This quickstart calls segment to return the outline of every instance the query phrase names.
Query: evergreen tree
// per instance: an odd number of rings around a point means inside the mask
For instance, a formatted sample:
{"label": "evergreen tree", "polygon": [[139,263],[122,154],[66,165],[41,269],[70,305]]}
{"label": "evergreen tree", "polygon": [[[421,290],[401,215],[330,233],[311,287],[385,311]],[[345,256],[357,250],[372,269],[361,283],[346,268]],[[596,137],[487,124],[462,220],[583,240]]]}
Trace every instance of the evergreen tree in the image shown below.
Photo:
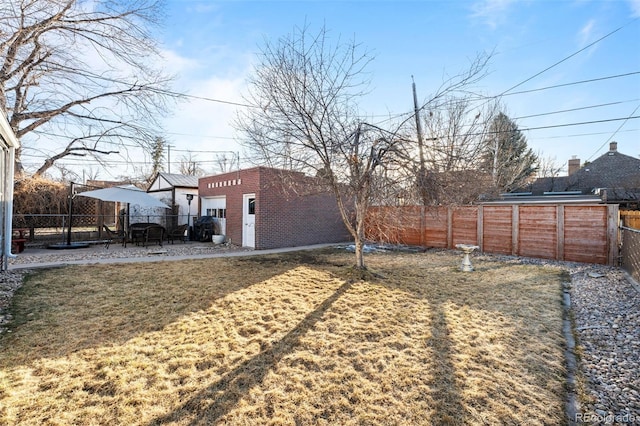
{"label": "evergreen tree", "polygon": [[165,152],[166,143],[162,137],[156,137],[153,143],[151,148],[152,162],[152,167],[150,179],[153,179],[160,172],[164,170]]}
{"label": "evergreen tree", "polygon": [[507,115],[501,112],[492,121],[485,142],[485,147],[483,157],[483,168],[491,174],[495,189],[500,192],[510,192],[525,185],[527,181],[537,170],[538,156],[528,147],[526,139],[517,126]]}

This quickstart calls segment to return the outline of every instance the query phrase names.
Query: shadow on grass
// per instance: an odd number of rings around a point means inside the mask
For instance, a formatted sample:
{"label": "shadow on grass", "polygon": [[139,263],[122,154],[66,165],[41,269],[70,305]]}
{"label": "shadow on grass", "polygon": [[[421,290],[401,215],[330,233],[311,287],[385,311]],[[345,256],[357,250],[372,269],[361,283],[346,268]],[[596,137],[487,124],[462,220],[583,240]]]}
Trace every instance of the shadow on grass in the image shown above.
{"label": "shadow on grass", "polygon": [[329,297],[322,302],[315,310],[311,312],[295,327],[280,340],[254,357],[241,364],[225,375],[217,382],[193,396],[172,412],[152,421],[149,425],[158,425],[176,422],[182,423],[187,419],[191,419],[189,425],[203,425],[213,424],[226,414],[254,387],[260,384],[266,376],[283,357],[294,351],[299,344],[301,337],[317,323],[331,306],[352,286],[352,282],[345,282]]}
{"label": "shadow on grass", "polygon": [[[121,343],[141,333],[158,330],[188,313],[209,307],[213,301],[235,291],[243,289],[304,263],[334,272],[345,282],[281,339],[236,367],[204,389],[192,394],[171,412],[153,420],[149,424],[212,424],[224,417],[254,388],[262,383],[279,361],[299,348],[301,338],[312,329],[351,286],[350,282],[359,278],[348,266],[351,256],[327,253],[317,257],[305,252],[304,254],[276,255],[235,260],[179,262],[175,268],[162,275],[157,265],[147,272],[142,265],[126,274],[112,267],[71,268],[67,270],[67,281],[57,283],[65,274],[54,274],[27,291],[36,292],[22,300],[23,318],[36,307],[27,305],[33,301],[45,304],[57,315],[39,324],[24,323],[11,338],[0,341],[0,365],[15,365],[21,353],[30,360],[46,356],[55,356],[94,346]],[[467,417],[461,393],[465,390],[462,375],[456,380],[456,344],[450,333],[452,324],[447,322],[447,303],[505,317],[510,325],[536,317],[537,307],[555,303],[555,295],[547,296],[548,303],[529,306],[528,301],[541,299],[537,286],[522,285],[518,274],[510,278],[502,276],[508,271],[498,265],[480,266],[473,275],[456,271],[458,260],[448,256],[442,259],[427,259],[432,263],[426,267],[419,262],[411,262],[403,268],[397,260],[386,265],[372,261],[377,272],[375,284],[408,294],[413,298],[425,300],[429,307],[432,339],[425,343],[431,345],[435,375],[429,379],[429,395],[433,403],[432,424],[457,424]],[[111,305],[103,303],[107,294],[118,303],[131,303],[124,314],[115,315]],[[106,281],[99,292],[82,280],[91,277]],[[35,298],[39,292],[48,292],[52,289],[61,292],[41,301]],[[527,366],[520,347],[514,347],[512,355],[521,358],[519,364]],[[228,278],[219,279],[225,286],[218,285],[211,277],[222,274],[229,267]],[[20,336],[39,334],[23,345]],[[80,339],[69,329],[71,325],[82,335]],[[57,302],[63,305],[62,313],[55,311]],[[8,352],[13,358],[7,361],[1,360]],[[14,341],[19,347],[9,348]],[[514,422],[511,416],[502,419]],[[81,319],[66,318],[70,315]]]}
{"label": "shadow on grass", "polygon": [[150,264],[104,265],[81,266],[39,271],[30,276],[14,297],[11,311],[15,319],[10,325],[11,331],[0,338],[0,366],[9,367],[28,364],[39,359],[61,357],[86,349],[121,344],[142,334],[161,330],[185,315],[207,309],[216,300],[285,272],[297,265],[286,262],[276,266],[254,267],[247,274],[238,274],[243,264],[230,259],[209,259]]}
{"label": "shadow on grass", "polygon": [[465,418],[460,392],[456,380],[455,373],[456,369],[452,361],[452,344],[445,314],[442,304],[439,304],[432,308],[431,325],[432,338],[430,342],[434,357],[432,361],[435,368],[440,374],[433,376],[430,385],[432,391],[431,396],[434,403],[434,413],[430,423],[441,425],[459,424],[461,419]]}

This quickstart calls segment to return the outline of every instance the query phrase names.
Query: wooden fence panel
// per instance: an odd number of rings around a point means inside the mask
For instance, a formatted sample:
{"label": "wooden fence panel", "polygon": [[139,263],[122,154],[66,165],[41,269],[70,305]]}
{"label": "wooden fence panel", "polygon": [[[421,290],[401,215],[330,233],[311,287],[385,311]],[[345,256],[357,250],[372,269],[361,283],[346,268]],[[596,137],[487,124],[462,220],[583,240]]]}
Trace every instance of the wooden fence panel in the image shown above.
{"label": "wooden fence panel", "polygon": [[512,206],[483,206],[483,239],[482,250],[489,253],[506,254],[511,255],[513,250],[512,225]]}
{"label": "wooden fence panel", "polygon": [[640,230],[640,211],[620,211],[620,217],[622,221],[624,226],[631,228]]}
{"label": "wooden fence panel", "polygon": [[477,228],[478,224],[477,219],[477,215],[478,207],[472,206],[467,207],[453,209],[452,222],[452,231],[453,235],[452,246],[454,247],[458,244],[466,244],[477,245]]}
{"label": "wooden fence panel", "polygon": [[422,208],[414,206],[406,206],[402,208],[402,218],[400,222],[406,224],[406,229],[400,229],[398,233],[398,237],[404,244],[411,245],[421,245],[423,242],[421,237],[423,224],[422,223]]}
{"label": "wooden fence panel", "polygon": [[625,227],[621,230],[622,234],[622,266],[636,281],[640,281],[640,231],[632,228]]}
{"label": "wooden fence panel", "polygon": [[367,239],[397,244],[402,244],[421,245],[421,234],[422,230],[421,217],[421,207],[411,206],[391,207],[382,206],[371,208],[368,212],[365,221],[365,234]]}
{"label": "wooden fence panel", "polygon": [[608,243],[607,210],[599,206],[565,206],[564,229],[564,260],[571,261],[607,264]]}
{"label": "wooden fence panel", "polygon": [[618,205],[563,205],[516,204],[512,205],[487,205],[450,208],[406,207],[373,207],[367,217],[367,238],[380,241],[423,246],[427,247],[454,248],[456,244],[462,243],[479,245],[483,252],[593,263],[616,265],[618,260]]}
{"label": "wooden fence panel", "polygon": [[428,247],[447,248],[448,210],[447,208],[426,208],[424,216],[424,245]]}
{"label": "wooden fence panel", "polygon": [[557,211],[556,206],[520,206],[519,211],[519,220],[518,239],[519,255],[523,256],[553,259],[557,259]]}

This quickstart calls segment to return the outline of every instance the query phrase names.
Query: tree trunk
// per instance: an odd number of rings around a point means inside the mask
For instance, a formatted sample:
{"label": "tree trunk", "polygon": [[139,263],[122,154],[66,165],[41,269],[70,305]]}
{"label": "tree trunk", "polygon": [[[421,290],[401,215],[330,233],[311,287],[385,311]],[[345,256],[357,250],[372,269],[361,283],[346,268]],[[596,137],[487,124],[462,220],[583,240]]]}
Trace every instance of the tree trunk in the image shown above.
{"label": "tree trunk", "polygon": [[366,213],[366,207],[367,203],[360,201],[356,206],[356,225],[355,246],[356,264],[356,268],[364,270],[366,267],[364,260],[364,247],[365,243],[364,220],[364,216]]}
{"label": "tree trunk", "polygon": [[364,261],[364,240],[357,238],[356,237],[355,245],[356,267],[358,269],[366,269],[366,267]]}

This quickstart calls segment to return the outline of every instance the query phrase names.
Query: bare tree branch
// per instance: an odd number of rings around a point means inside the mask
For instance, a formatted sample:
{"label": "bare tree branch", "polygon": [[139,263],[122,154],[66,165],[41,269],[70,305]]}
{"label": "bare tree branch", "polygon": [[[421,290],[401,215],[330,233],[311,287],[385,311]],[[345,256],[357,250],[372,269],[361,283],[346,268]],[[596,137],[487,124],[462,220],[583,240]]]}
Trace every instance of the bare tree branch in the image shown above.
{"label": "bare tree branch", "polygon": [[[383,194],[390,195],[401,190],[408,173],[402,165],[415,164],[410,160],[416,146],[406,125],[415,116],[411,114],[398,123],[392,123],[386,128],[366,122],[359,114],[357,101],[367,92],[369,82],[366,70],[373,58],[354,41],[332,40],[324,27],[314,34],[304,26],[274,43],[268,41],[263,48],[250,85],[251,90],[245,102],[255,107],[240,113],[235,126],[247,136],[245,147],[255,162],[273,167],[304,172],[317,177],[334,194],[343,222],[355,240],[356,267],[365,268],[363,254],[365,235],[365,218],[369,206]],[[449,78],[420,109],[433,105],[440,99],[453,92],[462,91],[482,77],[487,58],[480,58],[474,62],[469,70],[459,76]]]}
{"label": "bare tree branch", "polygon": [[112,154],[117,154],[119,151],[106,151],[98,149],[85,146],[74,146],[75,142],[76,143],[80,141],[77,139],[72,140],[63,151],[45,160],[44,164],[38,170],[35,174],[36,176],[40,176],[54,164],[58,160],[64,158],[68,156],[84,156],[88,153],[107,155]]}
{"label": "bare tree branch", "polygon": [[[151,146],[161,127],[159,119],[166,111],[167,102],[175,96],[167,87],[171,79],[157,70],[160,56],[151,29],[158,24],[161,11],[161,0],[98,0],[91,2],[76,0],[14,0],[0,3],[0,105],[6,110],[11,127],[21,141],[24,149],[36,147],[38,139],[32,136],[36,130],[43,134],[50,134],[47,143],[51,155],[35,170],[35,174],[43,173],[68,154],[68,147],[99,135],[99,143],[114,146],[134,143],[145,149]],[[97,157],[104,157],[117,151],[90,147],[88,152]],[[16,171],[23,172],[22,159],[23,149],[19,149],[16,156]]]}

